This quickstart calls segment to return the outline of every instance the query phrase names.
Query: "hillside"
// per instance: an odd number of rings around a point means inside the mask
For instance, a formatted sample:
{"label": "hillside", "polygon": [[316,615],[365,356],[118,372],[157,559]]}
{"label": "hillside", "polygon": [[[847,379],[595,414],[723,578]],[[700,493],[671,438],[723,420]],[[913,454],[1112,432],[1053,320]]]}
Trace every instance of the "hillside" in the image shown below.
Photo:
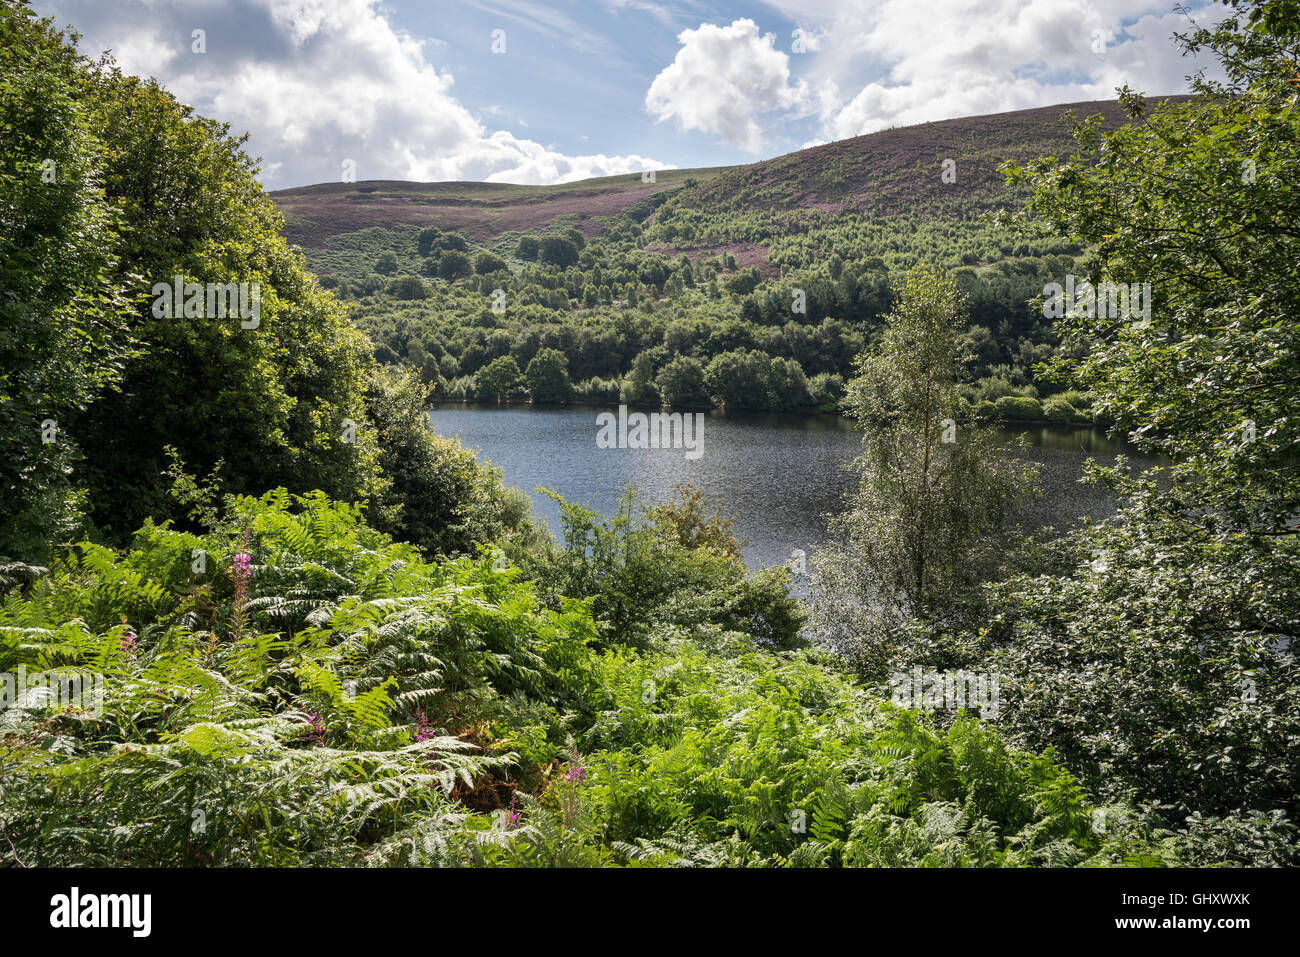
{"label": "hillside", "polygon": [[[1107,129],[1121,125],[1124,118],[1117,101],[1092,101],[963,118],[887,130],[813,147],[744,166],[659,171],[653,184],[643,183],[638,174],[598,178],[551,186],[461,182],[421,183],[389,180],[322,184],[276,191],[270,194],[286,218],[286,237],[307,249],[322,248],[330,237],[370,228],[403,224],[455,230],[484,243],[506,233],[537,230],[560,218],[590,237],[601,233],[611,218],[625,212],[650,211],[658,194],[676,194],[677,203],[706,213],[769,211],[793,208],[878,214],[972,211],[997,207],[1008,198],[998,165],[1009,160],[1022,162],[1036,156],[1069,152],[1073,143],[1062,114],[1102,115]],[[941,183],[940,166],[949,157],[957,163],[956,183]]]}
{"label": "hillside", "polygon": [[558,218],[575,220],[586,234],[600,232],[604,221],[639,205],[655,194],[681,188],[689,177],[711,177],[720,169],[657,171],[654,183],[643,183],[640,174],[594,178],[550,187],[478,182],[421,183],[389,180],[323,184],[277,191],[270,194],[286,218],[285,236],[306,248],[318,247],[332,236],[373,227],[387,227],[399,224],[437,227],[458,231],[475,240],[484,241],[508,232],[524,232],[543,227]]}
{"label": "hillside", "polygon": [[[879,329],[901,274],[920,262],[952,270],[968,302],[969,401],[991,416],[1001,399],[1002,418],[1080,422],[1092,420],[1081,395],[1040,406],[1060,387],[1036,381],[1034,371],[1059,345],[1050,322],[1028,305],[1050,283],[1088,270],[1086,251],[1062,238],[1026,236],[996,222],[989,212],[1020,206],[999,167],[1046,155],[1069,156],[1076,150],[1070,120],[1101,114],[1103,128],[1118,129],[1126,120],[1117,101],[1056,106],[898,128],[814,147],[746,166],[661,172],[648,184],[637,174],[542,187],[479,183],[372,182],[316,185],[271,194],[286,219],[286,233],[327,287],[350,306],[353,320],[372,340],[380,362],[414,367],[437,395],[447,398],[693,404],[764,410],[837,409],[855,357]],[[524,373],[540,353],[551,369],[551,386],[525,388]]]}

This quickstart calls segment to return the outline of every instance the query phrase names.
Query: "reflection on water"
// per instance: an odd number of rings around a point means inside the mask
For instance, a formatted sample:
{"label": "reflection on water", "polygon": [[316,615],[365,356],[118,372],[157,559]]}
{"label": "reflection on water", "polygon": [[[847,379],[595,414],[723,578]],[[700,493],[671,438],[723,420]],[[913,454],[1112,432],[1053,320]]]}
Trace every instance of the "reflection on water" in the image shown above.
{"label": "reflection on water", "polygon": [[[541,485],[572,501],[609,514],[625,486],[637,485],[649,501],[660,502],[671,497],[674,484],[687,482],[700,488],[708,501],[733,518],[735,537],[749,541],[743,555],[750,568],[787,561],[795,548],[811,553],[826,537],[824,515],[837,511],[853,479],[843,467],[860,452],[861,435],[843,417],[766,414],[707,414],[703,427],[703,456],[688,461],[683,450],[600,449],[595,445],[597,409],[498,408],[443,404],[429,413],[434,430],[443,435],[459,435],[462,442],[501,469],[507,483],[529,492],[535,513],[555,532],[559,532],[559,510],[551,499],[534,491]],[[1155,462],[1093,428],[1032,427],[1007,433],[1024,434],[1031,445],[1026,453],[1040,464],[1045,497],[1029,507],[1026,522],[1061,526],[1084,515],[1099,517],[1112,511],[1107,493],[1078,484],[1083,462],[1089,455],[1107,462],[1123,452],[1141,469]]]}

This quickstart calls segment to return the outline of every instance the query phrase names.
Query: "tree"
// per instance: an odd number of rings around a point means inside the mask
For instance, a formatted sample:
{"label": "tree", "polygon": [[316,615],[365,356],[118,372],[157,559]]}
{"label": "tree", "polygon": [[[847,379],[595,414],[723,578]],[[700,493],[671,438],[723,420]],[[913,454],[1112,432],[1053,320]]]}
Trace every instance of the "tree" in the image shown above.
{"label": "tree", "polygon": [[[280,235],[283,219],[255,176],[258,167],[224,125],[197,116],[155,83],[124,75],[109,62],[99,67],[82,61],[77,92],[95,138],[105,145],[94,173],[116,215],[116,229],[90,234],[111,255],[114,283],[127,291],[132,308],[119,316],[113,336],[134,342],[133,354],[121,364],[121,389],[99,392],[85,408],[68,415],[66,433],[81,451],[70,479],[85,490],[93,521],[104,538],[121,540],[139,528],[145,517],[187,519],[168,495],[167,448],[171,446],[194,475],[209,476],[221,461],[221,492],[246,493],[283,485],[294,493],[318,490],[360,504],[379,494],[383,481],[364,407],[366,379],[374,364],[371,344],[350,324],[344,308],[313,279],[300,256]],[[208,295],[188,296],[186,308],[169,308],[156,287],[173,287],[177,278],[200,289],[246,290],[239,315],[229,300],[210,305]]]}
{"label": "tree", "polygon": [[709,396],[705,381],[705,373],[703,365],[693,357],[679,355],[666,364],[659,372],[656,382],[663,403],[670,406],[683,406],[707,404]]}
{"label": "tree", "polygon": [[477,274],[483,275],[506,270],[508,267],[504,259],[488,251],[484,251],[477,256],[474,262],[474,269]]}
{"label": "tree", "polygon": [[1108,795],[1130,790],[1226,837],[1220,858],[1246,859],[1284,838],[1294,864],[1300,722],[1300,671],[1292,637],[1300,633],[1300,533],[1294,519],[1300,496],[1297,426],[1300,416],[1300,289],[1295,269],[1300,250],[1294,182],[1300,159],[1300,123],[1292,80],[1300,54],[1300,19],[1296,4],[1239,1],[1229,19],[1181,38],[1185,50],[1212,50],[1227,82],[1196,81],[1197,100],[1155,108],[1126,90],[1120,95],[1135,123],[1103,136],[1093,121],[1078,126],[1079,155],[1010,169],[1011,179],[1033,189],[1025,226],[1096,248],[1095,282],[1151,283],[1140,315],[1080,309],[1057,320],[1063,336],[1088,349],[1057,362],[1057,373],[1088,392],[1094,409],[1114,418],[1141,447],[1169,456],[1168,482],[1097,467],[1093,477],[1116,486],[1122,506],[1113,521],[1081,529],[1062,541],[1046,573],[1013,579],[999,590],[996,624],[980,643],[1011,680],[1001,720],[1018,743],[1055,747],[1083,780]]}
{"label": "tree", "polygon": [[536,261],[538,257],[540,249],[539,241],[536,237],[527,235],[519,238],[516,245],[516,255],[521,259],[527,261]]}
{"label": "tree", "polygon": [[428,556],[473,553],[475,543],[518,541],[533,542],[538,534],[530,519],[527,498],[503,486],[499,471],[482,464],[456,440],[437,436],[428,427],[426,390],[415,371],[377,370],[367,392],[367,411],[379,435],[380,463],[391,484],[367,511],[368,520],[380,529],[420,547]]}
{"label": "tree", "polygon": [[472,266],[470,258],[466,253],[458,250],[448,249],[441,254],[438,270],[440,278],[450,281],[467,277],[472,274]]}
{"label": "tree", "polygon": [[417,239],[417,252],[420,257],[427,257],[435,247],[442,234],[441,230],[433,226],[422,229],[419,233]]}
{"label": "tree", "polygon": [[770,370],[769,358],[763,353],[756,350],[733,350],[716,355],[706,368],[705,379],[709,391],[714,401],[730,410],[767,409],[769,401],[767,387]]}
{"label": "tree", "polygon": [[961,418],[957,384],[962,365],[957,349],[961,300],[954,282],[940,273],[919,268],[910,273],[877,347],[859,358],[848,401],[864,433],[865,452],[853,463],[860,485],[832,525],[833,541],[814,557],[815,630],[820,638],[868,671],[885,666],[891,633],[913,619],[937,624],[960,621],[962,612],[976,599],[975,588],[999,566],[999,547],[1009,541],[1015,507],[1029,494],[1034,475],[1030,467],[1005,455],[991,432]]}
{"label": "tree", "polygon": [[550,404],[567,404],[572,398],[573,390],[568,371],[568,361],[564,354],[553,348],[543,348],[536,353],[528,365],[525,374],[528,389],[535,403]]}
{"label": "tree", "polygon": [[743,271],[737,273],[728,279],[725,284],[728,291],[737,296],[745,296],[752,292],[761,283],[761,275],[756,267],[751,267]]}
{"label": "tree", "polygon": [[417,300],[427,298],[427,289],[418,276],[406,275],[393,280],[389,288],[390,293],[398,300]]}
{"label": "tree", "polygon": [[64,37],[26,11],[0,5],[0,259],[0,557],[44,562],[52,542],[68,540],[81,521],[85,498],[68,479],[79,452],[68,425],[102,390],[116,387],[132,343],[125,326],[125,285],[113,275],[114,218],[99,180],[103,151],[93,134],[93,118],[78,94],[81,60]]}
{"label": "tree", "polygon": [[1173,459],[1170,507],[1191,525],[1216,534],[1288,535],[1300,497],[1300,433],[1300,287],[1295,274],[1300,216],[1293,189],[1300,158],[1300,118],[1293,107],[1300,22],[1295,4],[1231,3],[1238,14],[1214,30],[1196,29],[1183,42],[1189,51],[1212,49],[1225,69],[1227,83],[1197,82],[1203,99],[1148,108],[1140,96],[1124,89],[1120,99],[1136,122],[1103,137],[1093,120],[1075,130],[1082,152],[1068,162],[1042,161],[1011,169],[1011,180],[1034,189],[1025,225],[1097,247],[1097,282],[1149,284],[1145,315],[1103,315],[1082,308],[1061,318],[1065,338],[1092,346],[1082,359],[1060,358],[1055,372],[1095,395],[1095,409],[1116,421],[1142,447]]}
{"label": "tree", "polygon": [[507,398],[522,386],[522,375],[514,358],[508,355],[495,358],[476,374],[476,382],[478,393],[481,398],[490,398],[498,402]]}
{"label": "tree", "polygon": [[651,351],[643,351],[637,355],[633,361],[631,370],[620,385],[620,400],[626,403],[652,403],[658,399],[654,374],[655,357]]}
{"label": "tree", "polygon": [[811,402],[807,379],[799,363],[792,359],[783,359],[774,357],[769,360],[768,374],[766,386],[768,399],[768,408],[781,411],[806,407]]}
{"label": "tree", "polygon": [[374,271],[379,274],[389,276],[396,272],[399,265],[395,254],[390,251],[386,251],[377,258],[374,265]]}
{"label": "tree", "polygon": [[579,250],[577,245],[569,239],[559,236],[546,236],[540,241],[538,259],[544,264],[565,268],[575,265],[578,261]]}

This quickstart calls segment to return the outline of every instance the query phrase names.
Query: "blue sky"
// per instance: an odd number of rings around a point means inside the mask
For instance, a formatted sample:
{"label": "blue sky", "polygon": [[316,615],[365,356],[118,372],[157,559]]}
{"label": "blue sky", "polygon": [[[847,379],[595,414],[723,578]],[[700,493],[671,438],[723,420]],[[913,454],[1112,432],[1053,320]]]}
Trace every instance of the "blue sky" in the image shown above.
{"label": "blue sky", "polygon": [[[1181,57],[1170,36],[1188,25],[1169,0],[899,0],[722,2],[717,0],[466,0],[34,0],[32,7],[78,29],[87,54],[111,49],[126,71],[155,77],[197,110],[251,134],[249,150],[264,159],[263,180],[268,189],[337,180],[350,161],[358,179],[470,180],[545,183],[658,168],[727,165],[778,155],[807,145],[918,122],[1109,97],[1122,82],[1150,94],[1183,93],[1193,62]],[[1214,11],[1193,1],[1193,16],[1211,22]]]}

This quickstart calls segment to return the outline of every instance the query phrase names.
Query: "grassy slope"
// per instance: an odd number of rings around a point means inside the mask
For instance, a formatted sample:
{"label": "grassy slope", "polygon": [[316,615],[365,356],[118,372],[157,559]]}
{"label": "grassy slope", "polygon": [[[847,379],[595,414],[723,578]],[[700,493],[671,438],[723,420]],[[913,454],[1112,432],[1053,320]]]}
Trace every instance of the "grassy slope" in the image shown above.
{"label": "grassy slope", "polygon": [[[643,183],[639,175],[605,177],[554,186],[526,186],[491,183],[418,183],[395,181],[324,184],[278,191],[270,194],[286,217],[286,236],[309,251],[322,248],[331,237],[373,227],[433,225],[458,230],[477,242],[487,242],[505,233],[530,231],[562,218],[590,236],[602,233],[602,220],[626,210],[655,193],[686,186],[674,202],[706,212],[742,212],[817,209],[832,213],[925,214],[960,219],[1002,205],[1009,197],[997,168],[1002,162],[1070,151],[1072,142],[1062,113],[1084,116],[1101,113],[1107,126],[1119,125],[1124,117],[1114,100],[1063,105],[909,126],[847,139],[744,166],[658,172],[654,184]],[[946,157],[957,162],[957,183],[941,183],[939,168]]]}

